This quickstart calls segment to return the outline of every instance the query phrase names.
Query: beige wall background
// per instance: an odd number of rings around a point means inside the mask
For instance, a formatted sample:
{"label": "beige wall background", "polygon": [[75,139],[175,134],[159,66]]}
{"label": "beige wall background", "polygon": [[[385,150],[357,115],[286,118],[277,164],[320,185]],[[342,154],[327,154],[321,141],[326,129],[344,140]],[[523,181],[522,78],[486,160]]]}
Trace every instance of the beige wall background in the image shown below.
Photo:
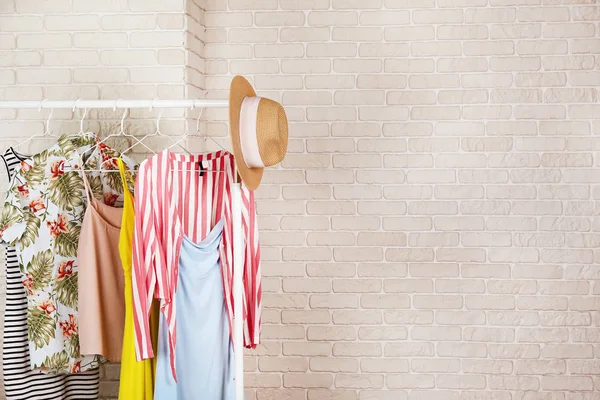
{"label": "beige wall background", "polygon": [[[231,0],[164,1],[0,0],[0,99],[144,98],[198,96],[207,88],[209,97],[226,98],[231,77],[239,73],[250,79],[259,93],[284,103],[290,122],[289,154],[281,166],[267,171],[258,194],[262,248],[264,346],[246,353],[246,383],[248,400],[600,400],[600,219],[598,215],[599,182],[600,118],[597,89],[600,84],[600,5],[594,0]],[[42,133],[47,113],[34,110],[1,111],[0,140],[3,148],[33,133]],[[227,110],[208,110],[203,128],[227,143]],[[114,130],[120,116],[109,111],[93,111],[86,126],[105,134]],[[176,135],[186,128],[184,109],[164,112],[160,130]],[[131,132],[153,132],[156,112],[139,110],[132,115]],[[103,398],[116,398],[118,366],[103,369]],[[53,129],[79,130],[69,111],[55,114]]]}

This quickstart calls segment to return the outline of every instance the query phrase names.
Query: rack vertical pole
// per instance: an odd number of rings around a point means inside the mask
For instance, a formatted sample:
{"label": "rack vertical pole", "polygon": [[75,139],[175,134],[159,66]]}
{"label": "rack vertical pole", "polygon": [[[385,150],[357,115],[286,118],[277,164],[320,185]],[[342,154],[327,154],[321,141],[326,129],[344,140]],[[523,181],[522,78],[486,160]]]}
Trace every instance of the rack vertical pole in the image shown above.
{"label": "rack vertical pole", "polygon": [[242,253],[243,249],[241,206],[241,183],[232,183],[232,190],[233,250],[234,279],[233,281],[234,303],[234,346],[235,368],[236,392],[236,400],[244,400],[244,366],[243,342],[244,338],[243,327],[242,291],[243,267]]}

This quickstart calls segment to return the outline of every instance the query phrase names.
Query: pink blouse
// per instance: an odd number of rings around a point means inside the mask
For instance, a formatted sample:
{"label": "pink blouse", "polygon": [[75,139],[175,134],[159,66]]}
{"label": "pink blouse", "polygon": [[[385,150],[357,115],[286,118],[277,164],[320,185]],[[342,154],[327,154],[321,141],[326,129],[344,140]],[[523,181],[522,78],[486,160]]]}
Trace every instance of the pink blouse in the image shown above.
{"label": "pink blouse", "polygon": [[[140,166],[135,187],[135,230],[133,240],[133,290],[136,352],[138,360],[154,357],[149,326],[149,316],[153,295],[160,300],[160,307],[168,323],[171,369],[175,378],[176,312],[175,295],[177,287],[179,252],[184,235],[196,242],[202,240],[220,219],[224,218],[224,230],[220,248],[225,298],[232,336],[233,331],[233,239],[231,185],[234,181],[234,158],[230,153],[223,151],[207,154],[196,155],[173,154],[168,149],[144,161]],[[259,344],[261,313],[260,251],[254,197],[254,193],[242,185],[242,219],[244,243],[243,260],[243,294],[244,346],[252,348]]]}

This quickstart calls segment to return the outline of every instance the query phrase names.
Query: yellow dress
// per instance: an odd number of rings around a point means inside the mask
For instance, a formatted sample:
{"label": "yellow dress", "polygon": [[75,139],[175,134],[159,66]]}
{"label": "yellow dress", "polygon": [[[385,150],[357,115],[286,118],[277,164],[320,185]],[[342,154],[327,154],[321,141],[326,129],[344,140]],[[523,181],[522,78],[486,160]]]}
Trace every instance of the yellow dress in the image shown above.
{"label": "yellow dress", "polygon": [[[125,280],[125,324],[121,362],[119,400],[153,400],[156,365],[155,358],[137,362],[134,341],[133,297],[132,286],[132,241],[134,229],[134,198],[127,185],[128,179],[134,182],[121,159],[119,158],[118,163],[124,190],[124,205],[119,244],[119,249]],[[153,303],[150,320],[152,343],[156,347],[158,332],[158,307]]]}

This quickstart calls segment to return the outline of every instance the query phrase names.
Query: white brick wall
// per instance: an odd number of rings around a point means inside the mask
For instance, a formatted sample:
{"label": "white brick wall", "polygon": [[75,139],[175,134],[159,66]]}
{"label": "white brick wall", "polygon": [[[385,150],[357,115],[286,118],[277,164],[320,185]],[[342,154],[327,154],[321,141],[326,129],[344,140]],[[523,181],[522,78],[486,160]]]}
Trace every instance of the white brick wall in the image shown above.
{"label": "white brick wall", "polygon": [[[284,0],[113,1],[95,4],[77,0],[13,1],[0,3],[0,93],[2,98],[141,98],[195,96],[207,88],[211,97],[226,98],[231,75],[248,76],[260,94],[283,101],[290,120],[290,152],[280,167],[266,171],[258,196],[263,256],[263,346],[246,354],[246,383],[248,400],[457,400],[591,400],[597,398],[600,351],[600,274],[597,165],[600,122],[597,88],[600,84],[600,5],[594,0]],[[33,110],[0,112],[0,141],[3,147],[42,129],[45,117]],[[208,129],[225,140],[227,113],[223,110],[207,110]],[[120,116],[107,112],[92,112],[89,127],[106,133]],[[104,369],[103,396],[113,398],[117,389],[118,366]],[[160,129],[175,134],[183,129],[182,117],[188,112],[173,110]],[[137,111],[131,129],[142,133],[154,129],[146,111]],[[70,112],[56,113],[65,130],[79,129]]]}
{"label": "white brick wall", "polygon": [[600,383],[596,376],[600,345],[598,239],[595,136],[600,134],[599,69],[600,6],[593,0],[386,0],[236,1],[214,0],[205,2],[207,86],[225,98],[229,76],[245,74],[260,93],[283,101],[290,120],[290,152],[280,168],[267,171],[258,193],[264,264],[264,347],[246,355],[248,399],[369,400],[408,399],[579,400],[596,398]]}

